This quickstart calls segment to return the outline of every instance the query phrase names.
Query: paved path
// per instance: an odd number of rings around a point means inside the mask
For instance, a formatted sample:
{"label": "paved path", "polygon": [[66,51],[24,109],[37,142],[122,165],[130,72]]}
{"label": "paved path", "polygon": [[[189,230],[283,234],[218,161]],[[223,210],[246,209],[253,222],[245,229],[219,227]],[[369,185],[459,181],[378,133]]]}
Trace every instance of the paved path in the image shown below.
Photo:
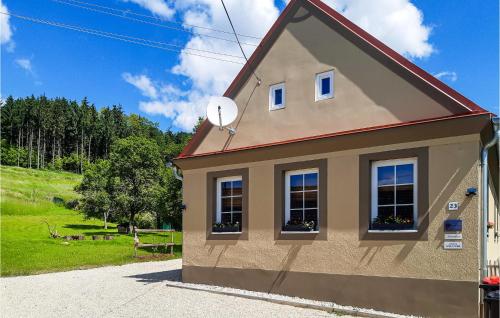
{"label": "paved path", "polygon": [[0,278],[1,303],[0,314],[1,318],[14,317],[55,317],[59,318],[74,317],[92,318],[97,317],[166,317],[170,318],[191,317],[325,317],[333,318],[337,316],[325,312],[254,300],[166,286],[165,280],[178,280],[180,276],[181,259],[168,261],[130,264],[122,266],[114,266],[30,276]]}

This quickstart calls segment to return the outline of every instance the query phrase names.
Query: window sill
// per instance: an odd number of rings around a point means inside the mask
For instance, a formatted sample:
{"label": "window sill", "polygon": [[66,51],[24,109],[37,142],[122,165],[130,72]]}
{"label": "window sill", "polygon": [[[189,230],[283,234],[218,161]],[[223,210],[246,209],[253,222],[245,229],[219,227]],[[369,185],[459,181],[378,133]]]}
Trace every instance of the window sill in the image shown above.
{"label": "window sill", "polygon": [[319,234],[319,231],[282,231],[279,233],[284,234]]}
{"label": "window sill", "polygon": [[368,230],[368,233],[416,233],[419,231],[415,229],[411,229],[413,230]]}
{"label": "window sill", "polygon": [[227,234],[231,235],[238,234],[242,234],[242,232],[213,232],[210,234],[217,235],[223,235]]}
{"label": "window sill", "polygon": [[332,99],[335,97],[332,95],[326,95],[324,96],[318,96],[315,100],[315,102],[319,102],[325,100]]}
{"label": "window sill", "polygon": [[281,110],[285,108],[285,106],[273,106],[275,107],[271,107],[270,106],[269,111],[274,111]]}

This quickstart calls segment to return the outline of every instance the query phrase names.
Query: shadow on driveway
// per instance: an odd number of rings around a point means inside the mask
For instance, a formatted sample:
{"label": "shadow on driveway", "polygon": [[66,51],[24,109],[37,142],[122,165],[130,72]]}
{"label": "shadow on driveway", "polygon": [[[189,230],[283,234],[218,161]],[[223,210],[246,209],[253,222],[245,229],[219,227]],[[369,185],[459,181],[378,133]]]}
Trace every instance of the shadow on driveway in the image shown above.
{"label": "shadow on driveway", "polygon": [[180,282],[181,280],[181,269],[173,269],[175,270],[170,270],[166,271],[150,273],[127,276],[125,277],[132,278],[133,278],[137,280],[137,282],[146,283],[156,283],[166,281]]}

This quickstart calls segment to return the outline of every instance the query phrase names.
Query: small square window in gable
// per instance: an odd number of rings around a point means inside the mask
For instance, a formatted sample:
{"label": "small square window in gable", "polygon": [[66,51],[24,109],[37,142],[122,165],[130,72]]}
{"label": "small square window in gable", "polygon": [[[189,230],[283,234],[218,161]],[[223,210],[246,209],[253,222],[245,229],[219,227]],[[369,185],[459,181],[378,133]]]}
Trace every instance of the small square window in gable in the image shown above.
{"label": "small square window in gable", "polygon": [[333,98],[334,94],[334,75],[333,71],[327,71],[329,72],[320,73],[316,75],[315,86],[315,100],[317,101],[326,99]]}
{"label": "small square window in gable", "polygon": [[285,83],[281,83],[270,86],[269,95],[269,110],[274,110],[281,109],[285,107]]}

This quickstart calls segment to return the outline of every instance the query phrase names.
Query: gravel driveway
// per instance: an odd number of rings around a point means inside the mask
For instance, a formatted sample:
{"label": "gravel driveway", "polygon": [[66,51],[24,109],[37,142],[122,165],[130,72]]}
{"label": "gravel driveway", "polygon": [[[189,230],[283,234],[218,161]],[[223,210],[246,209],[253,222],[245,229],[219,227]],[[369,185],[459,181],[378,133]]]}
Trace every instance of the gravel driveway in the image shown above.
{"label": "gravel driveway", "polygon": [[28,276],[0,278],[1,294],[0,317],[9,317],[137,317],[232,317],[327,317],[332,318],[337,316],[326,312],[283,305],[231,296],[215,294],[203,291],[190,290],[166,286],[165,280],[179,280],[181,259],[168,261],[140,263],[83,270]]}

